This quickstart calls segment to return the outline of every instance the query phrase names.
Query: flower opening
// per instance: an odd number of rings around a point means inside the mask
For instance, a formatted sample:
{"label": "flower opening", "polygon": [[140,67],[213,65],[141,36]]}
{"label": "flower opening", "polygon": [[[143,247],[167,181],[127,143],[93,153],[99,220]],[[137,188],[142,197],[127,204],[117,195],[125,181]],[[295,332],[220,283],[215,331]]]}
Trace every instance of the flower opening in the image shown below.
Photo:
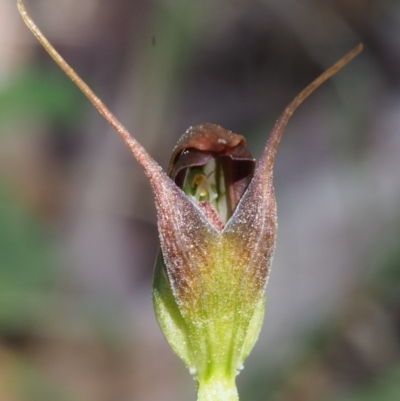
{"label": "flower opening", "polygon": [[198,206],[204,213],[210,222],[219,230],[223,229],[235,210],[254,174],[255,160],[245,146],[245,139],[240,135],[235,134],[217,125],[208,123],[189,128],[179,141],[171,156],[168,173],[175,182]]}

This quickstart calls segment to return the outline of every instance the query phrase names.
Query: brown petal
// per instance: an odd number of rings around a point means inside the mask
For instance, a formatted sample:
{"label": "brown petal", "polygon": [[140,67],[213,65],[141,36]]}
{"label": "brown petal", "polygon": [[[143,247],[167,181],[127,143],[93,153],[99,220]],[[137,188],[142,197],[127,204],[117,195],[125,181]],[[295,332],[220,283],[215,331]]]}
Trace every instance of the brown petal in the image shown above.
{"label": "brown petal", "polygon": [[229,153],[231,149],[237,146],[245,147],[246,142],[244,137],[227,130],[216,124],[204,123],[188,129],[178,142],[172,153],[168,169],[168,174],[171,176],[176,160],[180,153],[186,149],[192,148],[202,151],[211,152],[215,152],[219,154],[225,154]]}
{"label": "brown petal", "polygon": [[242,248],[246,250],[245,254],[234,247],[231,252],[238,252],[237,258],[244,272],[242,286],[244,291],[263,291],[267,282],[270,266],[275,245],[277,223],[276,218],[276,205],[272,181],[273,165],[277,148],[288,120],[299,105],[319,86],[334,74],[358,54],[362,49],[362,45],[358,45],[308,86],[290,103],[276,122],[261,158],[256,168],[253,178],[230,220],[225,227],[222,234],[227,237],[229,243],[240,243]]}

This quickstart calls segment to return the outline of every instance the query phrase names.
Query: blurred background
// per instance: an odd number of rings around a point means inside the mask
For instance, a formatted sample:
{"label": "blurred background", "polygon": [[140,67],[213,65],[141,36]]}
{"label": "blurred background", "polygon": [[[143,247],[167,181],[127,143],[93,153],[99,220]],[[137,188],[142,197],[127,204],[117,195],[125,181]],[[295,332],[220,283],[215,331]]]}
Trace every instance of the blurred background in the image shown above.
{"label": "blurred background", "polygon": [[[361,41],[365,51],[312,95],[294,114],[283,137],[275,166],[275,183],[279,222],[277,247],[267,292],[266,318],[259,340],[237,381],[242,401],[391,401],[400,399],[400,3],[395,0],[229,0],[83,0],[26,0],[27,9],[50,41],[165,169],[175,142],[188,127],[203,122],[215,123],[246,136],[252,155],[259,157],[276,118],[290,101],[319,74]],[[195,384],[181,361],[173,354],[156,324],[151,303],[152,268],[158,242],[152,193],[140,168],[117,136],[35,41],[17,13],[15,0],[0,0],[0,401],[170,401],[195,399]]]}

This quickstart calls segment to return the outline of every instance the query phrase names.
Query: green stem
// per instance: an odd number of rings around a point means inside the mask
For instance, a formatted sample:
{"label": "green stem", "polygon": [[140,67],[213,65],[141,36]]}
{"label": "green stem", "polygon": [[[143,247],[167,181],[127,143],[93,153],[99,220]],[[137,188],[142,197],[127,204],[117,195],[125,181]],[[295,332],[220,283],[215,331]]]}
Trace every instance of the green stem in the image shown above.
{"label": "green stem", "polygon": [[197,397],[197,401],[239,401],[238,393],[236,387],[234,380],[228,380],[224,378],[212,378],[206,381],[204,380],[199,380],[198,384]]}

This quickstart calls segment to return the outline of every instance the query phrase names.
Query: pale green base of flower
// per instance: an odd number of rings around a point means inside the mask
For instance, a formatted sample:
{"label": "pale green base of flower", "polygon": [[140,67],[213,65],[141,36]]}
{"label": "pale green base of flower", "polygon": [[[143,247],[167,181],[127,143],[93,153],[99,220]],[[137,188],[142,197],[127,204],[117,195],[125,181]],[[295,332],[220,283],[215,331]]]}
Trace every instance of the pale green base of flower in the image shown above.
{"label": "pale green base of flower", "polygon": [[[153,287],[153,299],[156,316],[164,335],[177,355],[183,360],[198,383],[198,401],[238,401],[238,395],[235,384],[235,377],[242,368],[244,361],[252,349],[260,331],[265,309],[265,294],[259,294],[259,299],[252,303],[252,308],[246,308],[246,302],[238,302],[239,290],[232,292],[233,285],[227,286],[224,282],[230,283],[224,270],[220,272],[218,268],[228,265],[227,270],[232,266],[228,263],[220,263],[214,270],[214,280],[210,280],[208,288],[212,294],[210,303],[204,302],[196,315],[186,310],[186,317],[182,314],[170,286],[161,254],[159,253],[156,259]],[[241,297],[239,301],[246,301],[246,297]],[[203,301],[208,299],[203,293]]]}
{"label": "pale green base of flower", "polygon": [[239,401],[238,393],[236,387],[235,382],[224,379],[220,380],[216,379],[211,380],[206,382],[201,380],[198,384],[197,401]]}

